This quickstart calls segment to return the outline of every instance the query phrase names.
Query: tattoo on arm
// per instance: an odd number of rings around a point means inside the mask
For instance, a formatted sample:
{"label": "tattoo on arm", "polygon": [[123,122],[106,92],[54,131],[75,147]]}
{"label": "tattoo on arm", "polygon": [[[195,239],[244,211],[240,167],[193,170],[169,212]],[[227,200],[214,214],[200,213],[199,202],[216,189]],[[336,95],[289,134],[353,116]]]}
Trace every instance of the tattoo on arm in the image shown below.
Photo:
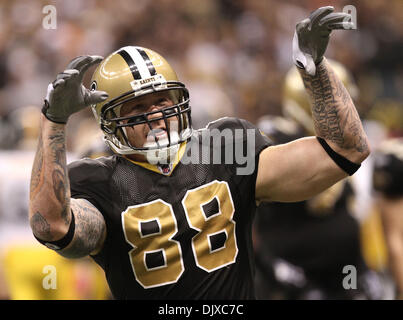
{"label": "tattoo on arm", "polygon": [[[65,127],[51,123],[46,122],[42,122],[38,145],[32,170],[30,188],[30,221],[31,227],[36,236],[44,240],[52,241],[54,239],[59,237],[62,233],[58,219],[65,227],[69,225],[71,220],[70,209],[70,188],[67,174],[65,136]],[[44,231],[45,224],[47,228],[45,233]]]}
{"label": "tattoo on arm", "polygon": [[71,243],[66,248],[59,252],[62,255],[68,258],[77,258],[89,255],[96,250],[100,248],[106,234],[106,226],[105,221],[101,213],[89,202],[83,199],[72,199],[71,206],[75,216],[75,234]]}
{"label": "tattoo on arm", "polygon": [[51,123],[44,121],[42,125],[40,137],[32,171],[30,189],[30,222],[32,230],[37,237],[46,241],[53,241],[59,239],[64,235],[71,221],[71,215],[74,211],[75,219],[75,232],[71,243],[65,248],[57,252],[68,258],[77,258],[97,253],[101,247],[106,235],[106,225],[102,214],[89,202],[83,199],[70,199],[70,186],[67,172],[66,157],[65,130],[64,126]]}
{"label": "tattoo on arm", "polygon": [[36,236],[40,238],[40,239],[44,238],[48,239],[52,242],[52,235],[50,231],[50,226],[46,219],[42,216],[40,212],[36,212],[32,217],[30,223],[35,226]]}
{"label": "tattoo on arm", "polygon": [[53,186],[54,193],[58,201],[61,203],[64,201],[65,197],[65,179],[64,174],[59,170],[61,169],[55,169],[52,174],[52,178]]}
{"label": "tattoo on arm", "polygon": [[35,195],[39,192],[43,183],[43,169],[42,171],[43,163],[43,144],[42,135],[40,134],[36,153],[32,170],[30,188],[30,199],[33,199]]}
{"label": "tattoo on arm", "polygon": [[341,148],[346,149],[353,149],[360,153],[365,153],[369,150],[365,133],[362,127],[360,119],[353,102],[348,92],[341,81],[337,77],[334,72],[329,66],[325,58],[318,66],[316,75],[312,77],[302,70],[301,75],[306,89],[312,101],[312,113],[315,129],[317,135],[334,143]]}
{"label": "tattoo on arm", "polygon": [[[66,178],[66,176],[59,170],[61,169],[55,169],[52,174],[53,189],[55,196],[59,202],[61,204],[66,203],[67,192],[68,184]],[[64,205],[61,212],[61,217],[67,226],[69,224],[70,220],[67,213],[67,205]]]}
{"label": "tattoo on arm", "polygon": [[70,222],[70,216],[68,213],[67,200],[69,196],[69,183],[67,173],[66,161],[66,157],[65,136],[64,131],[56,131],[54,134],[49,136],[50,141],[49,145],[51,149],[53,157],[53,162],[55,167],[52,173],[53,190],[56,197],[60,204],[62,204],[61,218],[62,218],[67,226]]}

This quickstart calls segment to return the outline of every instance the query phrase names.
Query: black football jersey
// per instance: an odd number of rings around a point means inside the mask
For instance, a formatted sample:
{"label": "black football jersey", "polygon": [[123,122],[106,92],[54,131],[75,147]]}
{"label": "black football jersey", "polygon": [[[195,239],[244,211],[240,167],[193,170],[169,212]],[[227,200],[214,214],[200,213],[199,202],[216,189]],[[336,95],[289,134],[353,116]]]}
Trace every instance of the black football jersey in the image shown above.
{"label": "black football jersey", "polygon": [[[88,200],[103,214],[107,228],[107,235],[102,251],[93,258],[104,270],[113,296],[117,299],[254,299],[253,277],[254,267],[251,234],[251,227],[255,209],[255,187],[259,153],[271,143],[249,122],[234,118],[223,118],[209,124],[207,128],[194,132],[192,139],[182,146],[178,153],[183,158],[191,153],[198,155],[198,161],[177,161],[171,166],[154,166],[147,163],[137,163],[118,155],[94,159],[85,159],[69,164],[69,173],[72,197]],[[253,164],[251,174],[240,174],[247,164],[236,161],[240,144],[244,149],[244,156],[248,148]],[[214,129],[227,133],[214,141],[203,134]],[[226,139],[232,134],[235,139]]]}

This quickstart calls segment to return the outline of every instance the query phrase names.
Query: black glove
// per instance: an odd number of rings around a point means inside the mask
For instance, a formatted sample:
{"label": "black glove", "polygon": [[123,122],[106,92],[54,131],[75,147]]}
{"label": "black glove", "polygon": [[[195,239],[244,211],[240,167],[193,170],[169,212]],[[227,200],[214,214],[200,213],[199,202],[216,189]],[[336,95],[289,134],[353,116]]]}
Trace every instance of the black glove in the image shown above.
{"label": "black glove", "polygon": [[353,29],[354,26],[351,15],[344,13],[333,13],[334,9],[331,5],[326,7],[322,7],[312,12],[309,18],[305,19],[297,24],[293,42],[293,59],[295,64],[299,67],[305,69],[307,73],[313,76],[316,72],[316,65],[321,62],[329,41],[329,36],[332,30],[337,29]]}
{"label": "black glove", "polygon": [[71,114],[79,111],[92,104],[96,104],[105,100],[108,98],[108,93],[101,91],[90,91],[82,85],[83,76],[88,69],[90,67],[101,62],[104,57],[96,56],[79,56],[72,60],[67,67],[67,69],[57,75],[56,80],[49,84],[46,98],[42,111],[46,118],[53,122],[65,124]]}

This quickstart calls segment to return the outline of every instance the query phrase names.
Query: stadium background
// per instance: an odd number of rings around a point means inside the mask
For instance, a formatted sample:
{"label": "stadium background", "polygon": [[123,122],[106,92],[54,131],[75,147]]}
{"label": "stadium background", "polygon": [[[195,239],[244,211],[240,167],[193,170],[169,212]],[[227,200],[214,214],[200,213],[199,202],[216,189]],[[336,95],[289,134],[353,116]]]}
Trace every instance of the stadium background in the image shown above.
{"label": "stadium background", "polygon": [[[178,0],[50,1],[12,1],[0,0],[0,262],[0,298],[7,299],[108,299],[101,271],[88,261],[70,262],[36,244],[29,229],[27,213],[29,178],[38,132],[39,111],[48,85],[73,57],[85,54],[107,55],[121,46],[134,45],[148,47],[164,55],[190,90],[193,120],[196,127],[204,126],[208,121],[224,116],[240,117],[255,123],[263,115],[280,115],[282,111],[282,85],[285,74],[292,67],[291,46],[295,25],[315,8],[325,5],[332,5],[340,12],[345,5],[354,5],[357,11],[358,30],[334,32],[326,56],[342,63],[351,71],[360,92],[356,105],[362,118],[367,121],[368,135],[377,143],[380,137],[399,136],[403,134],[403,26],[403,4],[402,0],[341,1],[209,0]],[[90,109],[73,116],[68,125],[68,143],[69,159],[79,158],[90,150],[96,150],[102,142]],[[377,217],[369,214],[364,220],[371,221],[371,227],[363,230],[364,236],[371,239],[365,250],[369,265],[378,270],[386,269],[387,258]],[[43,290],[44,265],[55,265],[58,272],[58,288],[54,290]],[[45,5],[54,5],[57,11],[57,29],[44,29],[42,23],[46,15],[42,10]],[[90,71],[85,80],[88,85]]]}

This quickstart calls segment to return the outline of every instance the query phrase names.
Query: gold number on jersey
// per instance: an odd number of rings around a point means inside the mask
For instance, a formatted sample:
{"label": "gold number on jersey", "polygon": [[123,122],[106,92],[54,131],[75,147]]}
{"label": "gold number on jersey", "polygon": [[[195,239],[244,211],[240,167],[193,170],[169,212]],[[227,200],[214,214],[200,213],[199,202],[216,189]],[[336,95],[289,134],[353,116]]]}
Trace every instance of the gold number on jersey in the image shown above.
{"label": "gold number on jersey", "polygon": [[[175,217],[171,205],[159,199],[148,203],[129,207],[122,215],[123,228],[126,241],[134,247],[129,253],[133,271],[138,282],[145,288],[160,286],[176,282],[184,270],[182,259],[181,247],[178,242],[171,238],[177,233],[177,227]],[[146,224],[153,226],[146,232]],[[155,261],[150,265],[152,259]]]}
{"label": "gold number on jersey", "polygon": [[[129,207],[122,214],[122,222],[126,241],[134,248],[128,253],[136,280],[145,288],[149,288],[161,286],[176,282],[182,274],[184,270],[181,248],[178,241],[172,239],[178,231],[175,216],[171,205],[160,199],[147,203]],[[189,225],[199,233],[192,240],[192,248],[197,265],[204,270],[210,272],[235,262],[238,251],[235,233],[235,223],[232,219],[235,210],[229,187],[226,182],[214,181],[187,192],[182,202]],[[207,216],[203,207],[216,200],[218,210]]]}
{"label": "gold number on jersey", "polygon": [[[199,232],[192,240],[192,247],[196,260],[196,264],[205,271],[211,272],[234,262],[238,252],[235,233],[235,223],[232,219],[235,210],[229,188],[226,182],[214,181],[210,183],[187,192],[182,202],[185,210],[186,216],[191,227]],[[217,201],[218,205],[218,212],[214,213],[210,216],[206,216],[203,206],[212,201]],[[215,236],[221,239],[218,247],[213,247],[213,240]]]}

